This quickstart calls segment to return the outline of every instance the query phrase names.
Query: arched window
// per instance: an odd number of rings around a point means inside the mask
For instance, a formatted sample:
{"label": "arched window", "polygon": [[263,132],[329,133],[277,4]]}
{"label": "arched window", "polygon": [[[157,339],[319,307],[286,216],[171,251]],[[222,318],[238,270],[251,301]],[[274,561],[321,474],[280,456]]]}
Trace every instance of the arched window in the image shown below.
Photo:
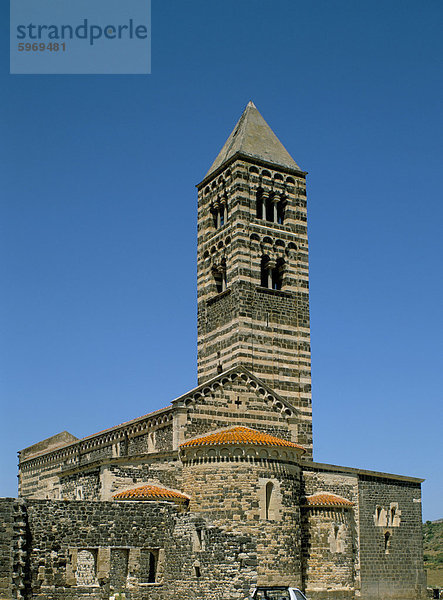
{"label": "arched window", "polygon": [[270,514],[272,503],[273,497],[274,485],[271,481],[266,484],[265,493],[265,516],[266,520],[270,520]]}
{"label": "arched window", "polygon": [[382,509],[380,506],[377,506],[376,509],[376,524],[379,525],[380,525]]}
{"label": "arched window", "polygon": [[155,431],[153,431],[148,434],[148,452],[154,452],[155,450],[156,442],[155,435]]}
{"label": "arched window", "polygon": [[220,196],[212,202],[211,207],[211,212],[213,220],[214,226],[217,230],[221,227],[226,224],[228,217],[228,212],[227,199],[225,196],[221,197]]}
{"label": "arched window", "polygon": [[261,188],[259,188],[256,194],[256,218],[283,225],[285,212],[286,200],[277,193],[271,193]]}

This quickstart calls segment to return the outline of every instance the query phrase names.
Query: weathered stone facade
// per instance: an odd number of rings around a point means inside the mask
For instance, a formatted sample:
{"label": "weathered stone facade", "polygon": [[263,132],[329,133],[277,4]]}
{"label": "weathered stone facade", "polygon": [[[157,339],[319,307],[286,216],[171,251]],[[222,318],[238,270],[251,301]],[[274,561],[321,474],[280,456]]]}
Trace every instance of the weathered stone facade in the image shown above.
{"label": "weathered stone facade", "polygon": [[311,600],[418,600],[425,597],[422,553],[420,480],[312,462],[312,415],[311,410],[306,173],[298,168],[251,102],[198,189],[198,387],[171,402],[170,406],[80,440],[65,431],[20,452],[19,499],[0,499],[0,600],[17,598],[51,600],[97,599],[160,600],[244,600],[255,585],[279,584],[303,588]]}

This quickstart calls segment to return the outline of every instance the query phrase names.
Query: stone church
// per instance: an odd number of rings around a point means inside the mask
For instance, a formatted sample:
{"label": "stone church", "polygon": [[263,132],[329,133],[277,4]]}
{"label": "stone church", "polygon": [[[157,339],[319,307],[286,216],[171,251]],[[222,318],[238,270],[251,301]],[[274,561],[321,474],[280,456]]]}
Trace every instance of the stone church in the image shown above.
{"label": "stone church", "polygon": [[302,589],[310,600],[408,600],[425,598],[421,529],[421,479],[313,462],[312,431],[306,174],[287,152],[251,101],[198,187],[198,387],[171,401],[165,408],[81,439],[65,431],[19,452],[19,499],[0,499],[0,599],[84,600],[244,600],[256,585],[288,585]]}

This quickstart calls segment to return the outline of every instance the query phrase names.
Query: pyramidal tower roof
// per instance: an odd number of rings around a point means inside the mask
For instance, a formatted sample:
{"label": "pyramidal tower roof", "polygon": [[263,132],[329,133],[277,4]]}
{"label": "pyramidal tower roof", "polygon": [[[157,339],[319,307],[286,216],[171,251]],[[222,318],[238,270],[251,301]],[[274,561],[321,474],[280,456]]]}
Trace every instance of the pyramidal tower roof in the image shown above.
{"label": "pyramidal tower roof", "polygon": [[205,179],[236,154],[241,154],[245,156],[288,168],[300,171],[300,168],[281,143],[263,118],[258,110],[252,101],[250,101],[244,111],[236,125],[206,175]]}

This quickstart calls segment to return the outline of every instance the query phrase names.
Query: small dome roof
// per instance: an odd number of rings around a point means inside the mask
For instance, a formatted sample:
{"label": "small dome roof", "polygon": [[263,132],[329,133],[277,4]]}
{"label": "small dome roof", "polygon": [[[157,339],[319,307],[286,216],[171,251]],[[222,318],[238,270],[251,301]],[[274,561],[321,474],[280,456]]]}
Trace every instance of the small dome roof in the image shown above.
{"label": "small dome roof", "polygon": [[314,507],[350,507],[354,506],[354,503],[346,499],[336,495],[329,493],[319,493],[306,497],[306,505]]}
{"label": "small dome roof", "polygon": [[189,497],[184,494],[158,486],[152,485],[145,485],[120,492],[113,495],[114,500],[148,500],[177,501],[182,502],[189,501]]}
{"label": "small dome roof", "polygon": [[259,431],[242,426],[236,426],[234,427],[189,440],[180,445],[181,448],[200,446],[207,446],[233,444],[247,444],[269,446],[289,447],[305,453],[304,447],[293,442]]}

